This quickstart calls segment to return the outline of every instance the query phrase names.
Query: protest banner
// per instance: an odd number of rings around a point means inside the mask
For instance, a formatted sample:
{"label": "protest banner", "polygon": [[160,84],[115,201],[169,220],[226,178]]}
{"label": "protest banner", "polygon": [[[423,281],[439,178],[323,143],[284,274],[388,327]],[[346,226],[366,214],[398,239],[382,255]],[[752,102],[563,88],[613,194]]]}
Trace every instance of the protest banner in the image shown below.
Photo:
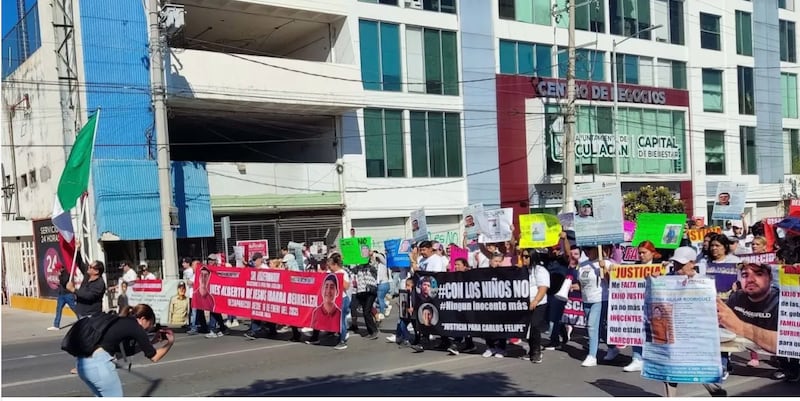
{"label": "protest banner", "polygon": [[509,241],[512,237],[511,227],[513,220],[513,208],[502,208],[504,209],[485,210],[480,214],[477,222],[479,227],[480,232],[478,242],[481,243],[493,243]]}
{"label": "protest banner", "polygon": [[691,229],[687,230],[687,236],[692,244],[702,244],[706,235],[711,232],[718,233],[722,233],[721,227],[716,226],[714,227],[707,227],[703,228]]}
{"label": "protest banner", "polygon": [[424,241],[428,239],[428,230],[425,212],[424,209],[419,209],[411,212],[410,217],[412,236],[414,242]]}
{"label": "protest banner", "polygon": [[636,265],[616,265],[611,271],[611,278],[609,292],[609,300],[607,326],[607,343],[615,345],[627,345],[642,346],[644,339],[643,325],[644,317],[643,309],[646,283],[645,278],[650,275],[665,275],[668,269],[659,264],[638,264]]}
{"label": "protest banner", "polygon": [[476,222],[477,218],[483,211],[483,204],[476,204],[465,207],[463,211],[464,220],[463,218],[466,239],[469,241],[476,240],[478,236],[478,232],[479,228]]}
{"label": "protest banner", "polygon": [[554,246],[559,242],[559,235],[562,231],[561,223],[556,216],[547,214],[527,214],[519,216],[519,220],[520,240],[519,244],[520,248],[542,248]]}
{"label": "protest banner", "polygon": [[409,248],[410,240],[395,239],[392,239],[384,241],[384,245],[386,253],[387,263],[387,267],[392,268],[410,268],[410,257],[407,250],[404,252],[400,252],[405,242],[405,247]]}
{"label": "protest banner", "polygon": [[740,259],[742,263],[770,264],[775,263],[777,256],[775,252],[765,252],[767,253],[753,254],[741,254],[737,255]]}
{"label": "protest banner", "polygon": [[563,231],[574,230],[574,218],[575,214],[571,212],[565,213],[559,213],[557,216],[561,224]]}
{"label": "protest banner", "polygon": [[253,254],[257,253],[261,253],[264,258],[268,260],[269,258],[269,243],[267,239],[260,240],[248,240],[236,241],[236,246],[240,246],[244,247],[244,256],[247,258],[245,262],[252,260]]}
{"label": "protest banner", "polygon": [[642,377],[665,382],[684,383],[717,383],[721,381],[722,367],[720,361],[720,333],[718,326],[715,284],[713,279],[702,277],[689,278],[685,276],[662,276],[647,278],[644,308],[645,322],[645,340],[643,348],[643,364]]}
{"label": "protest banner", "polygon": [[155,313],[157,323],[165,325],[170,321],[169,316],[169,307],[171,299],[177,296],[177,292],[178,284],[182,281],[177,279],[158,279],[154,280],[137,280],[133,286],[128,290],[128,303],[132,306],[143,303],[150,305]]}
{"label": "protest banner", "polygon": [[707,263],[706,268],[705,275],[711,278],[715,281],[717,295],[725,300],[729,297],[733,290],[734,283],[738,281],[739,275],[739,271],[736,263]]}
{"label": "protest banner", "polygon": [[235,316],[247,319],[253,319],[296,327],[311,327],[318,330],[336,332],[340,331],[343,284],[341,275],[332,273],[310,272],[270,269],[215,268],[211,269],[204,268],[195,276],[194,293],[191,307]]}
{"label": "protest banner", "polygon": [[530,299],[529,269],[510,268],[477,269],[460,272],[437,273],[417,272],[415,278],[414,310],[420,331],[425,334],[436,334],[444,336],[459,337],[470,335],[477,337],[510,338],[519,338],[525,336],[530,317],[529,307]]}
{"label": "protest banner", "polygon": [[358,265],[368,263],[371,254],[372,242],[372,237],[351,237],[349,238],[341,238],[339,242],[340,249],[342,254],[343,265]]}
{"label": "protest banner", "polygon": [[563,324],[568,324],[580,328],[586,327],[585,314],[582,303],[582,296],[580,291],[570,291],[568,294],[568,300],[565,305],[561,320]]}
{"label": "protest banner", "polygon": [[463,259],[467,260],[466,265],[468,266],[469,249],[459,247],[455,245],[450,245],[449,250],[449,271],[456,271],[455,262],[459,259]]}
{"label": "protest banner", "polygon": [[461,239],[459,235],[459,232],[455,230],[450,230],[452,231],[448,231],[433,233],[429,233],[429,240],[438,242],[443,245],[456,244],[461,244]]}
{"label": "protest banner", "polygon": [[622,258],[623,262],[635,262],[639,260],[638,247],[633,246],[629,243],[621,243],[622,253]]}
{"label": "protest banner", "polygon": [[747,183],[741,182],[718,182],[715,201],[713,206],[711,220],[739,220],[744,212],[747,192]]}
{"label": "protest banner", "polygon": [[641,213],[637,215],[636,230],[632,242],[633,246],[638,246],[643,240],[649,240],[653,242],[656,248],[669,249],[675,249],[679,246],[683,236],[684,226],[686,222],[686,214],[645,213]]}
{"label": "protest banner", "polygon": [[597,182],[596,183],[578,184],[575,189],[576,199],[576,208],[577,212],[574,219],[577,246],[592,246],[621,243],[624,239],[621,187],[619,183]]}
{"label": "protest banner", "polygon": [[780,296],[778,330],[778,334],[777,355],[792,358],[800,358],[800,265],[784,265],[779,267]]}

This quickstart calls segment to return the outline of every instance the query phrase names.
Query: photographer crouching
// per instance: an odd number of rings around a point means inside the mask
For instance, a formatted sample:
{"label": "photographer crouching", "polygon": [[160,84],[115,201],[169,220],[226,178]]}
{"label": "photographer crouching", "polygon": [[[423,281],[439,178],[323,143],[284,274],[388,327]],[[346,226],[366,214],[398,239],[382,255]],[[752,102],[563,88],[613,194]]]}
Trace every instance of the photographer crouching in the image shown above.
{"label": "photographer crouching", "polygon": [[153,310],[148,304],[140,304],[133,307],[127,307],[121,311],[120,318],[110,324],[101,339],[95,351],[91,356],[78,358],[77,368],[79,377],[85,382],[95,396],[123,397],[123,391],[121,381],[116,369],[113,355],[122,354],[125,359],[141,351],[148,358],[154,362],[161,360],[169,351],[174,342],[174,336],[171,330],[155,326],[155,315]]}

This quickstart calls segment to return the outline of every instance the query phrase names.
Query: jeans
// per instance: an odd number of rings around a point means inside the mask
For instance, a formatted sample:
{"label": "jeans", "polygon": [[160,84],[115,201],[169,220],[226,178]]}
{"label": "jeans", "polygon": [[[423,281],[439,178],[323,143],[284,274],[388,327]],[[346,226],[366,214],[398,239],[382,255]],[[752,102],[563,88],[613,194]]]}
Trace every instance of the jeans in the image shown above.
{"label": "jeans", "polygon": [[600,335],[600,323],[602,311],[602,305],[601,301],[596,303],[583,303],[585,318],[589,340],[589,352],[588,356],[595,357],[598,350]]}
{"label": "jeans", "polygon": [[340,342],[345,344],[347,333],[347,322],[346,315],[345,311],[349,309],[351,301],[350,296],[343,297],[342,306],[341,320],[340,337]]}
{"label": "jeans", "polygon": [[77,315],[77,312],[75,311],[76,305],[76,301],[74,295],[70,293],[67,294],[59,295],[57,299],[57,305],[56,312],[53,325],[55,327],[60,327],[62,315],[62,310],[65,305],[69,306],[72,311]]}
{"label": "jeans", "polygon": [[386,309],[386,305],[385,296],[389,293],[391,284],[389,282],[385,282],[378,285],[377,299],[379,307],[379,313],[384,314]]}
{"label": "jeans", "polygon": [[395,271],[391,272],[392,280],[390,283],[391,287],[390,291],[393,296],[398,296],[400,288],[401,290],[405,286],[401,284],[404,283],[406,273],[402,270]]}
{"label": "jeans", "polygon": [[378,332],[378,329],[372,313],[372,308],[377,294],[374,292],[364,292],[356,294],[356,298],[362,310],[368,334],[372,335]]}
{"label": "jeans", "polygon": [[113,357],[104,350],[100,349],[94,353],[91,357],[77,359],[77,366],[78,376],[84,381],[95,396],[100,397],[123,397],[123,391],[121,381],[116,370],[116,366],[112,361]]}
{"label": "jeans", "polygon": [[632,350],[633,355],[632,356],[633,360],[637,360],[641,361],[642,359],[642,354],[643,348],[640,346],[634,346],[633,345]]}
{"label": "jeans", "polygon": [[411,322],[410,319],[404,319],[402,318],[398,320],[396,331],[396,343],[400,344],[406,341],[410,342],[414,340],[414,338],[408,330],[408,324]]}

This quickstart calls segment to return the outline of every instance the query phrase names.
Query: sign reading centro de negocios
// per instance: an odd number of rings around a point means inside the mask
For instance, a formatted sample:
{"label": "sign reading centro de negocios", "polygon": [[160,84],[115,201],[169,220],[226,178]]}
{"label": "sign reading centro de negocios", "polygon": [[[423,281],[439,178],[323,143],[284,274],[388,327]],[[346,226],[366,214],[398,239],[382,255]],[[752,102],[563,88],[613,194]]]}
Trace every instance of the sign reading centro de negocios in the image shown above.
{"label": "sign reading centro de negocios", "polygon": [[[619,83],[618,88],[618,101],[624,103],[647,104],[688,107],[689,103],[688,91],[669,88],[660,88],[623,84]],[[605,101],[614,101],[613,84],[610,83],[576,80],[576,98],[582,100]],[[566,80],[551,78],[535,78],[533,82],[536,96],[541,97],[566,98],[567,92]]]}

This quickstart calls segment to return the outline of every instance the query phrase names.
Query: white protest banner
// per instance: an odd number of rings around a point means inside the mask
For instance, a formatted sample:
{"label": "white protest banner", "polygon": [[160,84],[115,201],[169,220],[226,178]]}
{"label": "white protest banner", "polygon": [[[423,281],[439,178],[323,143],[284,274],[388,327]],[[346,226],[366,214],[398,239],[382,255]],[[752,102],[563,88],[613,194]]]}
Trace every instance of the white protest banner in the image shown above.
{"label": "white protest banner", "polygon": [[715,281],[711,278],[699,277],[689,278],[685,276],[661,276],[648,278],[644,305],[645,323],[645,340],[643,348],[643,377],[659,381],[681,383],[717,383],[721,381],[722,369],[720,358],[720,330],[718,326]]}
{"label": "white protest banner", "polygon": [[778,341],[777,354],[783,357],[800,358],[800,265],[784,265],[779,268],[780,295],[778,333]]}
{"label": "white protest banner", "polygon": [[428,239],[428,231],[425,212],[424,209],[419,209],[411,212],[410,217],[412,233],[412,239],[416,242],[424,241]]}
{"label": "white protest banner", "polygon": [[165,325],[169,323],[169,305],[172,298],[178,295],[177,287],[181,280],[175,279],[166,279],[162,280],[159,279],[155,280],[137,280],[133,286],[132,291],[129,291],[128,299],[129,305],[134,306],[143,303],[150,305],[155,313],[157,323]]}
{"label": "white protest banner", "polygon": [[620,183],[598,182],[597,183],[577,184],[575,190],[576,208],[577,212],[574,219],[577,246],[593,246],[609,244],[616,244],[624,242],[624,220],[622,210],[622,199]]}
{"label": "white protest banner", "polygon": [[480,214],[477,222],[479,227],[480,233],[478,240],[479,243],[492,243],[510,241],[512,237],[511,227],[513,220],[513,208],[502,208],[504,209],[485,210]]}
{"label": "white protest banner", "polygon": [[475,204],[466,207],[463,211],[464,221],[464,227],[465,233],[467,240],[475,240],[478,236],[478,225],[476,224],[476,220],[483,211],[483,204]]}
{"label": "white protest banner", "polygon": [[622,345],[642,346],[644,339],[644,314],[643,310],[646,284],[645,278],[650,275],[657,276],[666,274],[668,269],[660,264],[639,264],[635,265],[616,265],[611,271],[611,278],[609,292],[609,304],[607,326],[607,344]]}
{"label": "white protest banner", "polygon": [[744,212],[748,185],[742,182],[719,182],[717,188],[715,200],[711,216],[712,220],[739,220]]}

